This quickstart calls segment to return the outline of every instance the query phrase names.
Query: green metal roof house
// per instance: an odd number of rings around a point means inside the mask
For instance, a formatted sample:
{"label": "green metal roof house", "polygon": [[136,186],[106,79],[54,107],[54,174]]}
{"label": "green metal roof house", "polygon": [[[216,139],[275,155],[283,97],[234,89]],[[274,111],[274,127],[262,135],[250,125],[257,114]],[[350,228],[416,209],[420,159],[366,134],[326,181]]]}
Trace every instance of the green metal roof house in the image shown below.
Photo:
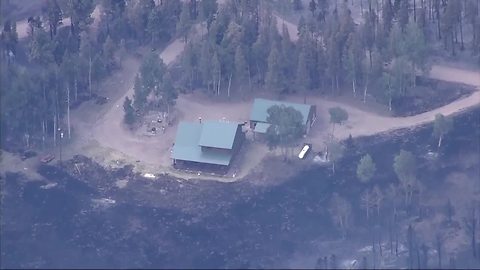
{"label": "green metal roof house", "polygon": [[265,133],[270,125],[267,121],[268,114],[267,111],[269,108],[275,105],[281,106],[292,107],[298,111],[302,114],[305,127],[306,128],[305,133],[307,133],[313,125],[316,119],[316,106],[314,105],[303,104],[287,102],[256,98],[253,103],[253,104],[250,116],[250,127],[257,133]]}
{"label": "green metal roof house", "polygon": [[174,147],[173,145],[172,158],[175,165],[180,165],[190,168],[194,166],[201,169],[205,169],[207,165],[212,165],[206,169],[224,167],[228,168],[235,154],[238,150],[246,135],[242,131],[242,124],[229,122],[211,121],[205,121],[202,123],[184,122],[180,122],[178,127]]}

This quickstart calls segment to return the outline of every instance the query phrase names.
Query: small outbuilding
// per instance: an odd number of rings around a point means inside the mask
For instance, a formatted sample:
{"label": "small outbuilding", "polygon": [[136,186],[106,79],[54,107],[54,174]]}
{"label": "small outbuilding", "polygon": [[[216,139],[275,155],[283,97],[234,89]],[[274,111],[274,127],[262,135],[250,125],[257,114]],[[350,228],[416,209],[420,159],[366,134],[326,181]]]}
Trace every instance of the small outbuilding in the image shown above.
{"label": "small outbuilding", "polygon": [[287,102],[264,99],[260,98],[256,98],[253,103],[253,104],[250,116],[250,128],[256,133],[265,134],[267,130],[270,125],[267,120],[268,114],[268,109],[275,105],[288,107],[292,107],[301,113],[303,117],[303,123],[305,127],[305,134],[307,134],[315,122],[317,117],[316,112],[316,106],[314,105],[303,104]]}
{"label": "small outbuilding", "polygon": [[172,152],[172,158],[175,167],[192,170],[199,170],[220,173],[226,173],[235,155],[239,150],[242,143],[245,138],[245,134],[242,130],[242,124],[234,122],[218,121],[204,121],[199,123],[191,122],[180,122],[178,128],[175,141]]}

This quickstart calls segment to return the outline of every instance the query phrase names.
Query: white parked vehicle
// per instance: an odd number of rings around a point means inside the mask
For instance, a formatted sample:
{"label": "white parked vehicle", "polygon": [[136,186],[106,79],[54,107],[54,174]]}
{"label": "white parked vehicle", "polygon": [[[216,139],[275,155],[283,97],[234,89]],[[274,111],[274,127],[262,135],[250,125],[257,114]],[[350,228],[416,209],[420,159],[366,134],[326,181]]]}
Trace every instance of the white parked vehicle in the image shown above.
{"label": "white parked vehicle", "polygon": [[312,147],[308,144],[305,144],[300,152],[298,156],[300,160],[301,159],[304,159],[306,155],[311,148]]}
{"label": "white parked vehicle", "polygon": [[143,177],[151,179],[154,179],[155,177],[155,175],[151,173],[145,173],[143,176]]}

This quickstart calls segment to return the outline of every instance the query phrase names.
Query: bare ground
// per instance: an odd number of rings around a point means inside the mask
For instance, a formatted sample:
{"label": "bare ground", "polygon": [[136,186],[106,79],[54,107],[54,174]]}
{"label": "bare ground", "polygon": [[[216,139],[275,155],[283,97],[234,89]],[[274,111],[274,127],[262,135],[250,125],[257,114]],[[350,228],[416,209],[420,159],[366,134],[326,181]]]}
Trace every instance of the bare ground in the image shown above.
{"label": "bare ground", "polygon": [[[99,119],[95,119],[97,114],[93,108],[92,112],[96,122],[89,125],[90,119],[82,113],[75,113],[73,122],[78,132],[87,144],[75,149],[72,153],[82,153],[92,156],[102,157],[101,162],[114,165],[116,161],[121,162],[134,163],[139,160],[143,168],[151,171],[172,173],[182,177],[191,178],[170,168],[170,150],[175,137],[176,125],[167,128],[165,133],[154,136],[145,136],[132,133],[122,123],[124,94],[110,105]],[[306,140],[312,143],[316,149],[321,149],[331,130],[328,117],[328,108],[338,106],[346,109],[349,114],[349,121],[335,129],[335,137],[339,139],[346,139],[350,134],[354,137],[371,135],[396,129],[412,127],[432,121],[436,113],[451,115],[479,104],[480,91],[477,91],[472,95],[431,111],[410,117],[393,117],[383,116],[368,110],[363,110],[349,104],[316,96],[307,96],[307,102],[316,105],[319,119]],[[179,97],[176,107],[178,111],[179,120],[196,121],[200,115],[204,119],[220,119],[224,118],[231,121],[247,121],[251,105],[251,100],[241,101],[213,101],[204,95],[200,94],[186,94]],[[131,97],[133,79],[139,64],[138,59],[127,58],[123,69],[107,82],[107,88],[114,88],[119,92],[124,92]],[[480,86],[480,77],[477,72],[443,66],[433,66],[430,76],[434,78],[446,78],[452,81]],[[257,166],[264,157],[270,153],[266,147],[257,143],[248,145],[248,153],[256,159],[244,159],[244,164],[234,169],[235,177],[222,180],[229,181],[243,177],[252,169]],[[173,60],[173,55],[180,52],[183,48],[182,43],[176,41],[166,48],[162,56]],[[286,100],[303,103],[303,97],[288,97]],[[100,147],[105,150],[99,152]]]}
{"label": "bare ground", "polygon": [[[137,73],[141,60],[128,55],[124,60],[121,69],[101,84],[99,88],[104,96],[110,97],[110,102],[100,107],[92,103],[85,103],[72,113],[72,121],[75,131],[73,140],[64,149],[66,157],[81,153],[94,158],[104,165],[120,165],[125,163],[136,164],[138,169],[154,172],[167,172],[187,179],[193,177],[173,170],[170,165],[170,150],[175,137],[176,125],[166,129],[165,133],[154,136],[144,136],[132,132],[123,125],[123,102],[126,96],[132,96],[134,78]],[[458,82],[475,86],[477,90],[471,95],[436,109],[417,115],[406,117],[395,117],[383,116],[373,111],[340,101],[316,96],[308,96],[306,102],[317,105],[319,120],[307,138],[317,149],[321,149],[331,130],[328,121],[328,108],[338,106],[344,108],[349,114],[349,121],[335,129],[335,138],[344,139],[351,135],[352,137],[367,136],[396,129],[413,127],[433,121],[435,114],[451,115],[480,104],[480,72],[443,64],[432,66],[429,77],[452,82]],[[251,105],[251,98],[244,101],[213,101],[206,96],[195,94],[179,95],[176,107],[180,120],[196,121],[200,115],[204,119],[226,119],[232,121],[247,121]],[[196,174],[194,178],[204,178],[231,181],[243,177],[263,160],[270,152],[262,144],[252,143],[248,145],[248,154],[256,159],[246,158],[244,164],[235,167],[232,172],[236,177],[225,179],[208,175],[200,177]],[[174,61],[183,51],[185,45],[180,39],[175,39],[159,55],[167,65]],[[293,40],[297,39],[295,24],[285,21],[276,15],[279,28],[285,22]],[[303,103],[303,97],[289,97],[285,100]],[[93,16],[98,17],[100,12],[98,10]],[[202,30],[195,26],[197,33]]]}

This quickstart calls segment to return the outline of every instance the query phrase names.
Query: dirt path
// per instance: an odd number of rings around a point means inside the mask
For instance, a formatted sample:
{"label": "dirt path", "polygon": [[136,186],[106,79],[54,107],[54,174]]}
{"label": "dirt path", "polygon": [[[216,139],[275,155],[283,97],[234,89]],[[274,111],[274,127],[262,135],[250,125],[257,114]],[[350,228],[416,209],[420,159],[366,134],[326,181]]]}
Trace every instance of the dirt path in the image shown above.
{"label": "dirt path", "polygon": [[[327,99],[323,97],[313,96],[308,97],[308,103],[317,105],[317,113],[320,120],[318,124],[312,131],[311,137],[315,147],[322,146],[328,135],[330,128],[328,124],[329,120],[328,108],[338,106],[343,108],[349,113],[349,120],[343,125],[337,126],[335,130],[335,137],[339,139],[346,139],[351,133],[352,137],[367,136],[403,128],[409,128],[424,124],[433,121],[437,112],[447,116],[461,112],[475,106],[480,105],[480,72],[444,66],[434,65],[429,76],[438,79],[453,82],[457,82],[476,86],[477,91],[474,92],[469,96],[461,98],[441,107],[417,115],[405,117],[396,117],[382,116],[375,113],[362,110],[351,105]],[[303,102],[303,97],[293,97],[291,101]]]}
{"label": "dirt path", "polygon": [[[121,69],[103,83],[100,87],[104,89],[113,89],[116,91],[107,96],[111,100],[101,109],[95,108],[97,105],[90,103],[83,105],[72,113],[72,122],[77,131],[77,135],[76,142],[72,146],[69,153],[72,155],[76,153],[82,153],[100,158],[110,152],[111,157],[102,157],[107,160],[118,159],[129,156],[142,161],[154,164],[161,163],[165,156],[169,156],[168,148],[165,149],[166,143],[161,143],[161,141],[172,141],[173,132],[170,128],[163,137],[142,137],[136,136],[123,125],[123,102],[128,95],[131,99],[133,95],[133,90],[134,80],[139,68],[141,60],[129,55],[124,61]],[[183,51],[184,43],[179,40],[173,40],[159,55],[168,66]]]}
{"label": "dirt path", "polygon": [[[168,128],[165,133],[154,136],[138,135],[128,130],[123,124],[123,103],[125,96],[133,96],[133,82],[141,61],[133,57],[126,57],[122,69],[104,83],[103,88],[116,90],[110,95],[111,101],[99,109],[93,108],[94,104],[85,104],[85,108],[79,108],[73,114],[72,121],[77,131],[78,135],[70,150],[70,154],[83,153],[103,163],[111,164],[115,162],[133,163],[146,168],[145,170],[170,171],[170,149],[176,133],[176,126]],[[330,131],[328,123],[328,108],[338,106],[347,110],[349,114],[349,120],[343,125],[336,128],[335,137],[342,139],[346,138],[350,134],[354,137],[371,135],[395,129],[411,127],[432,121],[438,112],[447,116],[480,104],[480,91],[476,91],[471,95],[431,111],[408,117],[392,117],[382,116],[372,112],[365,111],[348,104],[318,96],[310,96],[306,102],[317,105],[319,120],[316,126],[312,130],[308,138],[317,147],[322,146]],[[251,105],[251,100],[230,102],[226,101],[216,101],[201,95],[190,94],[179,96],[176,107],[179,113],[179,120],[196,121],[200,115],[203,119],[220,119],[224,118],[231,121],[247,121]],[[480,90],[480,72],[451,67],[443,65],[434,65],[430,73],[430,77],[453,82],[459,82],[474,85]],[[182,53],[185,44],[178,39],[172,42],[159,55],[167,65]],[[258,145],[249,150],[261,159],[269,153],[264,148],[260,152]],[[296,26],[289,22],[285,22],[294,41],[296,38]],[[288,97],[286,100],[303,103],[303,97]],[[283,22],[277,15],[277,22],[281,29]],[[237,176],[243,176],[248,172],[244,170]],[[248,170],[252,168],[257,164],[250,164]]]}
{"label": "dirt path", "polygon": [[[335,134],[339,139],[346,138],[350,134],[353,136],[365,136],[396,129],[411,127],[419,125],[433,121],[436,114],[439,113],[446,115],[451,115],[480,104],[480,72],[477,71],[437,64],[433,66],[428,76],[435,79],[458,83],[462,83],[475,86],[477,90],[469,96],[464,98],[459,99],[451,103],[436,109],[420,114],[408,117],[386,117],[360,110],[347,104],[326,100],[325,98],[311,97],[308,102],[316,104],[321,111],[321,116],[324,123],[328,122],[326,110],[330,107],[339,106],[347,110],[349,114],[349,120],[347,123],[336,130]],[[277,20],[277,28],[281,30],[285,23],[292,41],[298,40],[297,29],[296,25],[281,18],[278,14],[274,14]],[[326,132],[320,132],[320,136],[324,136]]]}

